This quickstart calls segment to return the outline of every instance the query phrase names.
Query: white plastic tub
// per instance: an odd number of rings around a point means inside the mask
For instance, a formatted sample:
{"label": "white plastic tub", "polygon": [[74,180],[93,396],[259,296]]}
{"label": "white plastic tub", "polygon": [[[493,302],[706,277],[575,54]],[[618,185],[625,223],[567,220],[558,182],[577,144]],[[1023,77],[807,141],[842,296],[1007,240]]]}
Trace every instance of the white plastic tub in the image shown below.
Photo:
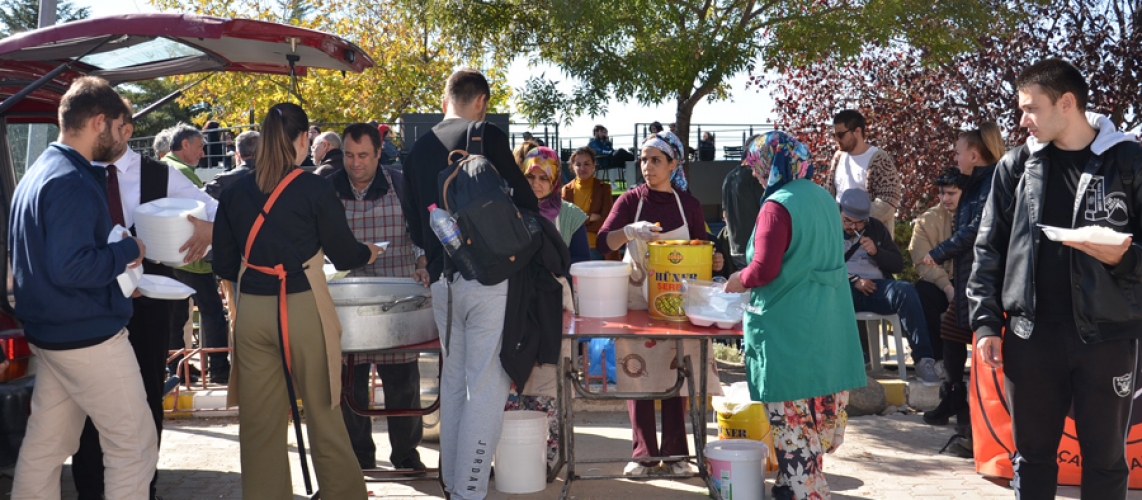
{"label": "white plastic tub", "polygon": [[708,443],[705,451],[709,473],[715,485],[719,490],[724,500],[753,500],[765,498],[764,472],[761,465],[769,453],[768,446],[762,442],[740,439],[731,439]]}
{"label": "white plastic tub", "polygon": [[495,490],[510,494],[523,494],[543,491],[546,486],[546,475],[548,428],[548,416],[545,412],[531,411],[509,411],[504,413],[503,428],[495,457]]}
{"label": "white plastic tub", "polygon": [[576,302],[579,316],[604,318],[625,316],[627,312],[627,283],[631,271],[629,263],[613,261],[590,261],[576,263],[571,266],[570,272],[572,276]]}

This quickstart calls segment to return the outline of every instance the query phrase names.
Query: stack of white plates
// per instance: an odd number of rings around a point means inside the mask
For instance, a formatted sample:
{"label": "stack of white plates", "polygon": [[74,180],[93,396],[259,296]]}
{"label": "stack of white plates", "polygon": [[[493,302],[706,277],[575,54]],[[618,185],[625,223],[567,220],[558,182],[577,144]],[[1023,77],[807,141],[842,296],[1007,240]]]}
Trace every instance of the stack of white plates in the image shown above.
{"label": "stack of white plates", "polygon": [[178,249],[190,239],[194,232],[194,227],[187,216],[193,216],[201,220],[206,220],[206,209],[204,203],[196,200],[177,198],[163,198],[140,205],[135,211],[135,225],[138,236],[146,246],[146,258],[174,267],[183,265],[186,252]]}

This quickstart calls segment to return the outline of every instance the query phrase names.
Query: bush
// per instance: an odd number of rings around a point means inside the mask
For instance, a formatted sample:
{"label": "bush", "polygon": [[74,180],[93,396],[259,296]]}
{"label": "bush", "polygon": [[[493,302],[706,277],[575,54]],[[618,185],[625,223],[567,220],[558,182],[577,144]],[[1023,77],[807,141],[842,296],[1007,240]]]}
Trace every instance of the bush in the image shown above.
{"label": "bush", "polygon": [[920,278],[911,259],[910,253],[908,250],[913,228],[911,220],[904,221],[898,219],[895,224],[894,241],[902,253],[904,260],[904,271],[894,277],[898,280],[907,281],[915,284]]}

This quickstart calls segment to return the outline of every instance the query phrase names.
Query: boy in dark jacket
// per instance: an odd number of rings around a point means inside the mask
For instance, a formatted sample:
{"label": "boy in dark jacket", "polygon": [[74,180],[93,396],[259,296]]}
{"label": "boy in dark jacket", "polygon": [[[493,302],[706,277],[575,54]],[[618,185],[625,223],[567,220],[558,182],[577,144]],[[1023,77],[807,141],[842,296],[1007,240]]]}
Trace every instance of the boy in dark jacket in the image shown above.
{"label": "boy in dark jacket", "polygon": [[856,312],[870,312],[883,315],[898,315],[902,327],[911,347],[918,377],[925,386],[939,386],[942,380],[936,372],[936,365],[921,302],[914,286],[910,283],[893,279],[892,275],[903,271],[903,257],[888,228],[881,221],[870,217],[871,203],[868,193],[860,189],[851,189],[842,193],[840,203],[846,250],[845,254]]}
{"label": "boy in dark jacket", "polygon": [[[1142,149],[1131,135],[1120,133],[1107,117],[1086,111],[1090,89],[1083,75],[1069,62],[1050,58],[1025,69],[1015,81],[1024,126],[1031,133],[1025,145],[1008,153],[997,166],[975,245],[975,263],[968,287],[972,327],[981,359],[990,366],[1004,369],[1005,394],[1012,418],[1014,486],[1018,499],[1054,499],[1057,487],[1057,449],[1068,413],[1072,410],[1082,456],[1081,498],[1125,499],[1130,469],[1125,457],[1125,437],[1130,424],[1136,384],[1138,338],[1142,335],[1142,247],[1131,242],[1140,232]],[[1099,227],[1130,235],[1117,244],[1098,244],[1087,241],[1052,241],[1039,226],[1071,228]]]}

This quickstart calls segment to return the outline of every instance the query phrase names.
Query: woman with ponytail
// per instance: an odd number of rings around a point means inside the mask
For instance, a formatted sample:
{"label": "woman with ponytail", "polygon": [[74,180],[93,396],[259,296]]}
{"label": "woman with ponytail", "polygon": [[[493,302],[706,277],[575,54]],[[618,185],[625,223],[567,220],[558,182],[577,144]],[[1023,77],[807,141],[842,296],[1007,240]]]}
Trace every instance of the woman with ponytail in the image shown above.
{"label": "woman with ponytail", "polygon": [[970,458],[972,451],[967,387],[964,378],[968,344],[974,342],[968,319],[968,304],[966,288],[974,259],[973,249],[985,204],[989,195],[996,164],[1006,151],[998,125],[989,121],[981,124],[978,129],[961,131],[955,146],[955,158],[961,174],[968,178],[953,218],[952,236],[932,249],[921,261],[928,265],[939,265],[949,261],[953,261],[953,296],[949,298],[951,303],[941,322],[940,335],[943,343],[944,365],[947,376],[941,390],[941,403],[936,409],[926,412],[922,418],[930,425],[946,425],[952,415],[957,417],[957,431],[946,447],[954,454]]}
{"label": "woman with ponytail", "polygon": [[322,498],[366,499],[365,485],[340,412],[340,329],[322,268],[326,255],[339,270],[354,269],[373,262],[380,250],[377,246],[356,242],[332,183],[298,168],[307,155],[309,118],[299,106],[285,102],[271,107],[262,124],[254,175],[244,177],[222,192],[214,230],[214,270],[221,278],[239,283],[232,344],[234,357],[227,404],[240,406],[240,440],[243,499],[293,498],[286,439],[282,432],[288,424],[288,410],[293,410],[306,485],[310,487],[305,455],[305,440],[301,439],[295,400],[304,402],[309,445]]}

